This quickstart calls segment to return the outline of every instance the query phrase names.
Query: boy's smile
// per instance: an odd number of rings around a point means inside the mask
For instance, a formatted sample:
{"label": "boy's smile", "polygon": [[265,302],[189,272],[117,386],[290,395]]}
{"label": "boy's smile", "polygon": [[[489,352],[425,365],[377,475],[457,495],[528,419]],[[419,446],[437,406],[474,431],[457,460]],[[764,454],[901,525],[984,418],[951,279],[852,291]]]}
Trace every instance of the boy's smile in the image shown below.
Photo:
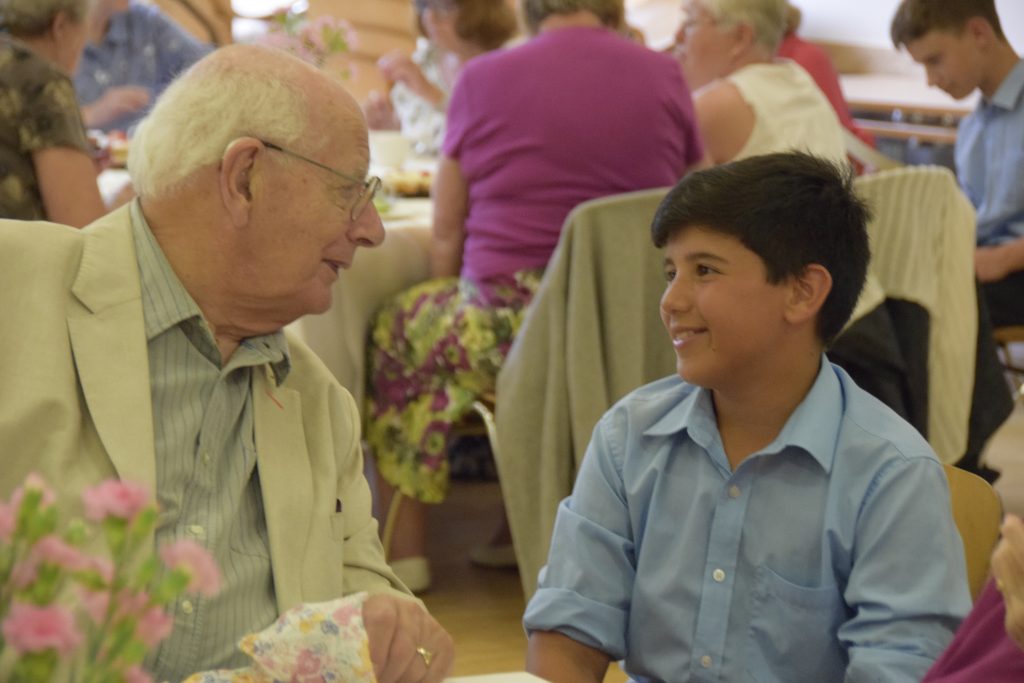
{"label": "boy's smile", "polygon": [[741,382],[755,381],[771,370],[769,365],[774,351],[779,350],[786,324],[785,319],[786,298],[789,290],[786,283],[772,284],[767,281],[767,272],[763,261],[735,237],[696,227],[683,230],[670,239],[665,249],[665,270],[667,285],[661,300],[661,316],[677,355],[677,372],[688,382],[713,389],[720,389]]}

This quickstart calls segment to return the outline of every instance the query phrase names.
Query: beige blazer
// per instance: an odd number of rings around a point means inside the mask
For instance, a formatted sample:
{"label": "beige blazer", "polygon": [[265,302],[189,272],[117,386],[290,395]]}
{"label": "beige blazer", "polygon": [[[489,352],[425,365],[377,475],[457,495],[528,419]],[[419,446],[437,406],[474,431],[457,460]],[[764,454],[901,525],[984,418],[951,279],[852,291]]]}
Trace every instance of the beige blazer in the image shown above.
{"label": "beige blazer", "polygon": [[[127,206],[80,231],[55,224],[0,221],[0,497],[6,498],[30,470],[40,472],[60,493],[62,501],[72,505],[83,488],[110,476],[130,479],[155,489],[155,461],[152,412],[140,284]],[[363,469],[357,411],[352,399],[306,346],[291,336],[292,370],[281,387],[275,384],[269,366],[254,373],[253,392],[257,462],[263,494],[277,601],[281,611],[302,602],[321,601],[359,590],[406,592],[384,561]]]}

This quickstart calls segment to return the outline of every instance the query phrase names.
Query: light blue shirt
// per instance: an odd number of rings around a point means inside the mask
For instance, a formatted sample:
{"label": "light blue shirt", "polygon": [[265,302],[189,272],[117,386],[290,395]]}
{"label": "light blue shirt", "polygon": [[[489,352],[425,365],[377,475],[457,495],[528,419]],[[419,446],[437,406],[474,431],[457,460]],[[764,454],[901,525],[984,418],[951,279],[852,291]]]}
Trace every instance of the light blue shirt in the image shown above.
{"label": "light blue shirt", "polygon": [[1024,237],[1024,58],[1017,63],[990,100],[981,100],[974,111],[960,122],[955,148],[955,158],[960,184],[977,211],[977,244],[987,246],[994,245]]}
{"label": "light blue shirt", "polygon": [[[211,47],[198,41],[154,6],[140,4],[133,1],[127,10],[113,15],[103,41],[98,44],[89,43],[84,48],[74,81],[80,103],[84,105],[94,102],[110,87],[132,85],[150,89],[151,103],[176,76],[210,51]],[[104,130],[127,130],[134,125],[147,113],[148,108],[137,112],[124,115],[106,125]]]}
{"label": "light blue shirt", "polygon": [[559,507],[548,564],[523,618],[527,630],[558,631],[612,656],[635,681],[827,683],[838,681],[918,682],[949,641],[970,604],[962,544],[952,518],[946,477],[931,448],[911,427],[825,360],[811,390],[772,443],[731,470],[718,432],[710,392],[671,376],[641,388],[615,405],[598,423],[571,495]]}

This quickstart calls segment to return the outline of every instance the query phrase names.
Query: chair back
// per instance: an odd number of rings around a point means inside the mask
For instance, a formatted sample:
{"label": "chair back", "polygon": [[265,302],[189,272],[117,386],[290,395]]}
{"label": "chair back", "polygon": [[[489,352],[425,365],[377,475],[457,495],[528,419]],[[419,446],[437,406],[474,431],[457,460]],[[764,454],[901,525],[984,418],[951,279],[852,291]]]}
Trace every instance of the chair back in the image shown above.
{"label": "chair back", "polygon": [[650,222],[667,189],[654,189],[583,202],[567,217],[556,249],[497,380],[496,403],[497,434],[501,447],[496,459],[525,595],[533,594],[538,570],[545,564],[558,503],[571,492],[576,473],[597,421],[614,402],[639,386],[675,372],[675,355],[660,321],[658,302],[665,285],[661,252],[651,244]]}
{"label": "chair back", "polygon": [[886,297],[917,303],[928,312],[930,320],[928,348],[928,440],[944,463],[956,462],[964,455],[967,443],[974,377],[978,322],[974,264],[975,216],[973,207],[961,191],[953,174],[946,168],[934,166],[912,166],[861,176],[855,180],[855,189],[873,211],[869,227],[872,255],[869,273],[879,282]]}
{"label": "chair back", "polygon": [[950,465],[944,465],[949,485],[953,516],[963,543],[969,583],[972,599],[976,599],[987,580],[991,554],[998,540],[1003,511],[1001,500],[992,486],[982,478],[972,473]]}

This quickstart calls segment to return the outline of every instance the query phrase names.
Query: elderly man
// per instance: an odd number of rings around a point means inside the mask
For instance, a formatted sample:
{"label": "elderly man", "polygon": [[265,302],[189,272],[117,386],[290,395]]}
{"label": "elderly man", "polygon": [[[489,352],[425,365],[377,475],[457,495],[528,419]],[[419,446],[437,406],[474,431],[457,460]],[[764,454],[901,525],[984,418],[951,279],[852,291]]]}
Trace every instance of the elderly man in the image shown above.
{"label": "elderly man", "polygon": [[300,315],[327,310],[338,270],[349,266],[358,248],[380,245],[384,232],[371,200],[378,181],[364,182],[368,161],[367,131],[356,102],[337,83],[283,52],[238,45],[207,56],[166,91],[139,129],[129,167],[140,199],[80,231],[45,223],[0,222],[0,307],[6,312],[0,342],[8,351],[0,359],[0,441],[3,445],[0,496],[7,495],[29,470],[38,470],[68,495],[109,476],[139,481],[155,490],[161,508],[155,542],[191,537],[212,551],[224,574],[224,590],[213,599],[188,596],[174,607],[175,630],[146,663],[160,680],[180,680],[193,671],[242,664],[234,645],[242,634],[267,626],[288,607],[364,590],[374,594],[364,605],[364,617],[379,681],[440,681],[452,666],[452,640],[399,583],[385,564],[364,478],[355,403],[307,348],[281,330]]}

